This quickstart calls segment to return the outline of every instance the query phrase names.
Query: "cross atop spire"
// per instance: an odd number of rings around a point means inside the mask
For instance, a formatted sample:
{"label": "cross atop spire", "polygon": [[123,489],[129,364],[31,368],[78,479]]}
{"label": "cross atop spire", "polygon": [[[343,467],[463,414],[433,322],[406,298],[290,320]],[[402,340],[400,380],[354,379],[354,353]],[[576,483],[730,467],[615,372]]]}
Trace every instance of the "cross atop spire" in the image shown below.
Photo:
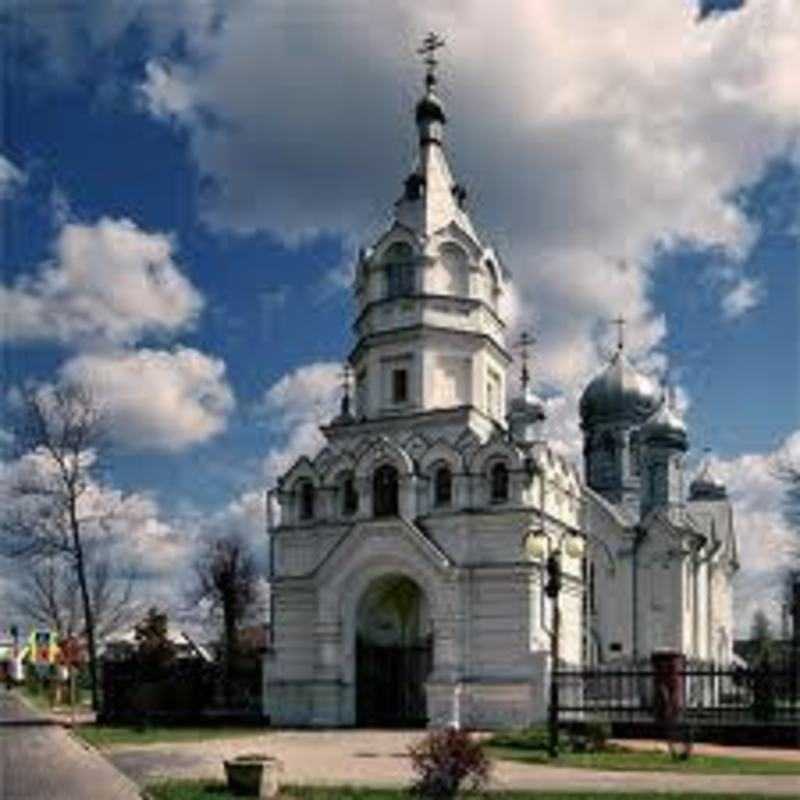
{"label": "cross atop spire", "polygon": [[521,364],[520,383],[523,396],[526,394],[530,379],[529,368],[529,349],[536,341],[534,337],[530,335],[527,330],[523,330],[515,347],[520,352],[521,360]]}
{"label": "cross atop spire", "polygon": [[624,348],[624,326],[628,323],[624,316],[621,314],[616,318],[611,320],[612,324],[616,325],[618,329],[618,337],[617,350],[621,352]]}
{"label": "cross atop spire", "polygon": [[351,394],[352,368],[349,362],[345,360],[340,375],[342,381],[341,385],[342,389],[341,410],[342,417],[349,417],[351,412]]}
{"label": "cross atop spire", "polygon": [[436,56],[436,51],[445,45],[445,40],[437,34],[433,32],[429,32],[423,40],[422,45],[418,48],[417,53],[423,56],[423,61],[426,66],[426,73],[425,82],[427,87],[430,88],[436,83],[435,69],[439,62]]}

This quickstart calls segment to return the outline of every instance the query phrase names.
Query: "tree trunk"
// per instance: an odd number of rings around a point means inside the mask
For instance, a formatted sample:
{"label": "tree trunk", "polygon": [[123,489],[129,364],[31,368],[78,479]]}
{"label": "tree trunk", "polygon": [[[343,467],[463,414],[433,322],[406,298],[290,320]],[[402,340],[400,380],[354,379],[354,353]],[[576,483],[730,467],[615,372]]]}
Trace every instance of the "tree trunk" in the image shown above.
{"label": "tree trunk", "polygon": [[80,528],[75,507],[75,501],[73,498],[70,504],[70,522],[75,552],[75,561],[83,608],[87,643],[91,690],[92,708],[95,712],[99,711],[99,696],[95,636],[94,616],[89,592],[84,560],[84,556],[80,534]]}
{"label": "tree trunk", "polygon": [[236,634],[236,614],[232,603],[226,602],[223,610],[225,634],[225,658],[223,680],[224,693],[226,706],[231,709],[233,702],[233,665],[237,649]]}

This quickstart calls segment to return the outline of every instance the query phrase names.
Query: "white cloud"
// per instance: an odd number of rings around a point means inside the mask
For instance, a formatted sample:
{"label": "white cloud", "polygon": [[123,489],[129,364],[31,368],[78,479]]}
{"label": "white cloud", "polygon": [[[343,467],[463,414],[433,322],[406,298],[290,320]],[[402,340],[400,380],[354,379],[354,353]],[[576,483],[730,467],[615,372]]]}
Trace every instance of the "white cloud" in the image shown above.
{"label": "white cloud", "polygon": [[15,189],[26,181],[26,175],[18,168],[6,157],[0,154],[0,200],[4,199],[11,195]]}
{"label": "white cloud", "polygon": [[0,316],[3,320],[0,337],[7,340],[53,340],[65,343],[130,343],[147,334],[168,334],[192,326],[203,305],[203,298],[182,273],[174,258],[175,244],[168,235],[144,231],[130,220],[103,218],[93,224],[66,223],[61,229],[54,245],[53,259],[39,266],[35,274],[20,276],[12,285],[0,286]]}
{"label": "white cloud", "polygon": [[[660,343],[665,329],[649,298],[653,252],[680,243],[720,247],[734,260],[745,256],[758,232],[735,204],[736,191],[757,181],[770,159],[793,150],[796,159],[800,20],[791,0],[765,0],[697,24],[698,5],[664,0],[635,4],[620,0],[578,4],[506,0],[502,10],[479,0],[417,4],[343,0],[333,12],[314,0],[265,5],[257,0],[222,3],[175,1],[166,12],[162,3],[140,0],[110,12],[106,3],[90,2],[83,13],[21,11],[27,25],[44,37],[57,70],[70,75],[89,62],[78,41],[105,52],[134,20],[148,30],[150,49],[138,99],[158,118],[185,122],[197,166],[219,189],[205,197],[204,216],[214,226],[238,231],[269,230],[291,243],[327,230],[357,242],[387,213],[413,156],[412,107],[419,90],[419,68],[412,45],[429,29],[444,30],[449,43],[442,59],[442,89],[452,121],[447,136],[457,173],[473,191],[477,213],[514,271],[520,295],[522,323],[536,326],[542,343],[541,375],[564,389],[574,388],[597,366],[596,321],[626,310],[631,346],[644,354]],[[183,59],[171,47],[181,36]]]}
{"label": "white cloud", "polygon": [[723,315],[728,319],[736,319],[759,305],[764,298],[764,289],[762,281],[746,278],[741,278],[725,292],[721,300]]}
{"label": "white cloud", "polygon": [[390,204],[411,159],[413,132],[410,110],[418,84],[409,44],[430,28],[447,31],[442,82],[452,120],[448,136],[457,170],[475,190],[479,215],[496,235],[514,273],[523,303],[522,319],[540,330],[543,375],[563,387],[583,380],[596,365],[595,321],[625,310],[632,321],[629,340],[642,353],[658,344],[666,328],[648,299],[653,252],[680,242],[723,248],[733,260],[745,256],[757,233],[732,200],[736,189],[756,181],[770,159],[789,150],[797,135],[800,20],[787,0],[771,0],[696,24],[697,8],[667,0],[636,4],[615,0],[585,6],[508,1],[502,14],[486,3],[408,5],[394,2],[368,7],[358,0],[342,3],[332,15],[310,0],[267,13],[255,2],[242,2],[210,36],[195,39],[197,59],[178,74],[162,58],[145,79],[160,117],[165,106],[185,109],[189,99],[215,113],[222,125],[207,125],[195,116],[189,128],[192,149],[200,169],[216,181],[220,191],[204,211],[212,225],[242,231],[269,229],[291,242],[328,230],[359,238]]}
{"label": "white cloud", "polygon": [[184,71],[180,66],[151,59],[145,66],[146,79],[139,87],[139,98],[144,108],[153,116],[160,119],[176,119],[191,122],[193,111],[193,100],[189,83],[182,76]]}
{"label": "white cloud", "polygon": [[[116,577],[123,579],[132,573],[137,581],[133,599],[149,602],[171,602],[176,589],[172,578],[184,569],[190,554],[189,539],[166,519],[154,498],[140,492],[124,493],[112,485],[100,482],[90,477],[78,501],[77,513],[80,520],[85,547],[96,553],[102,548],[104,557],[110,558]],[[21,480],[30,485],[34,481],[46,488],[57,469],[52,459],[41,451],[31,451],[12,461],[0,462],[0,496],[4,513],[17,508],[20,501],[11,488]],[[10,592],[20,571],[19,561],[0,558],[0,591]],[[87,451],[83,458],[89,475],[95,462],[95,454]]]}
{"label": "white cloud", "polygon": [[739,539],[741,570],[735,581],[736,598],[737,636],[747,635],[754,610],[761,608],[777,621],[779,610],[782,573],[800,553],[800,531],[791,530],[783,516],[782,511],[785,486],[776,475],[776,466],[784,460],[800,466],[800,429],[788,437],[773,454],[744,454],[732,459],[714,461],[714,469],[726,484],[734,507],[734,520]]}
{"label": "white cloud", "polygon": [[313,455],[324,441],[318,426],[328,423],[336,413],[340,390],[342,365],[334,362],[317,362],[300,368],[285,375],[266,391],[263,406],[271,428],[281,442],[269,451],[264,461],[264,473],[267,485],[272,486],[279,475],[286,471],[302,454]]}
{"label": "white cloud", "polygon": [[176,451],[207,441],[225,428],[228,416],[235,406],[234,396],[226,380],[224,362],[190,348],[178,347],[170,351],[146,349],[128,351],[80,355],[65,363],[61,370],[61,378],[89,386],[111,419],[111,434],[120,442],[134,449]]}

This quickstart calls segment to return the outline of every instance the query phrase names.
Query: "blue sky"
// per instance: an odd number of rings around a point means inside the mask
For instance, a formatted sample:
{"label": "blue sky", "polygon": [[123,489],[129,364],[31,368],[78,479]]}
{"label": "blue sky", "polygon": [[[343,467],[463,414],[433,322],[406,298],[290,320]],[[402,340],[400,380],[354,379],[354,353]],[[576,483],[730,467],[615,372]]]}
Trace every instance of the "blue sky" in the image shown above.
{"label": "blue sky", "polygon": [[[421,73],[412,51],[430,27],[446,33],[441,86],[450,116],[448,147],[456,173],[469,186],[473,214],[513,272],[519,296],[518,326],[534,327],[540,340],[536,361],[539,386],[564,398],[554,409],[550,434],[577,455],[576,399],[612,341],[608,320],[623,310],[629,317],[628,347],[644,368],[668,374],[685,399],[695,458],[708,445],[741,501],[742,519],[769,529],[769,554],[753,544],[753,580],[764,587],[791,539],[778,514],[779,490],[766,474],[774,453],[794,454],[800,396],[798,347],[800,151],[797,114],[800,26],[786,3],[652,1],[642,10],[617,0],[562,9],[510,1],[495,15],[486,3],[430,3],[425,10],[353,0],[332,6],[311,2],[136,2],[14,5],[7,29],[0,181],[3,197],[3,387],[68,375],[99,380],[120,425],[112,483],[152,497],[162,521],[176,536],[204,517],[245,516],[260,531],[255,494],[303,449],[318,443],[315,427],[335,402],[336,367],[351,346],[347,274],[355,249],[381,229],[413,158],[413,109]],[[105,281],[126,271],[139,275],[121,312]],[[752,482],[741,470],[761,471]]]}

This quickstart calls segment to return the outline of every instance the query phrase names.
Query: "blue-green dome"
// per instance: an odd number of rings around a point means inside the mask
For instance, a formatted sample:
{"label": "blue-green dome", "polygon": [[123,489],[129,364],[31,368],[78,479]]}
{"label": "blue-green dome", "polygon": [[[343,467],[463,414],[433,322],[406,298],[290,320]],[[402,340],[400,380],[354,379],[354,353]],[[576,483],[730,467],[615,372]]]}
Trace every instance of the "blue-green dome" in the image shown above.
{"label": "blue-green dome", "polygon": [[603,372],[592,380],[583,392],[580,402],[580,414],[584,428],[594,422],[621,419],[636,422],[643,422],[658,408],[660,400],[659,391],[653,381],[635,369],[625,356],[623,350],[618,350],[611,362]]}

